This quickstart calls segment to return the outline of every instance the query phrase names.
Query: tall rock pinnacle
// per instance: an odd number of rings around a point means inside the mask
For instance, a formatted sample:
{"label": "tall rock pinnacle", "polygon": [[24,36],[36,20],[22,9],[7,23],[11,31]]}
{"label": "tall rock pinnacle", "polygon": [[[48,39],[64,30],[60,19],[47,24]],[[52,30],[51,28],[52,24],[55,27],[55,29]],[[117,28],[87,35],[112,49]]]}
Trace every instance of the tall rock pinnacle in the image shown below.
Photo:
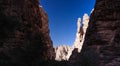
{"label": "tall rock pinnacle", "polygon": [[81,22],[81,18],[78,18],[77,25],[77,33],[79,32],[81,25],[80,27]]}
{"label": "tall rock pinnacle", "polygon": [[84,38],[86,31],[86,30],[88,26],[89,18],[88,14],[85,13],[83,17],[83,19],[79,18],[78,17],[77,23],[77,27],[76,38],[74,43],[72,47],[66,46],[60,46],[56,48],[55,49],[56,56],[55,60],[60,61],[65,60],[69,60],[70,57],[73,51],[74,50],[79,53],[81,50],[83,44]]}
{"label": "tall rock pinnacle", "polygon": [[[80,48],[81,46],[80,39],[80,35],[79,30],[80,32],[81,22],[82,22],[80,17],[79,19],[78,17],[77,26],[77,30],[76,37],[73,47],[76,48]],[[80,52],[80,51],[79,50],[79,52]]]}
{"label": "tall rock pinnacle", "polygon": [[89,18],[88,14],[85,13],[83,17],[83,20],[80,19],[82,18],[78,18],[77,25],[77,29],[76,38],[73,46],[74,48],[78,48],[78,52],[80,52],[80,50],[81,50],[84,39],[84,38],[86,31],[86,30],[88,26]]}
{"label": "tall rock pinnacle", "polygon": [[[89,18],[88,14],[85,13],[83,17],[83,28],[85,34],[88,26]],[[85,36],[85,35],[84,34],[84,36]]]}
{"label": "tall rock pinnacle", "polygon": [[[77,27],[78,25],[77,29],[78,29],[76,34],[76,38],[74,43],[72,52],[70,58],[69,56],[69,61],[72,63],[74,63],[79,60],[79,56],[78,58],[80,52],[81,52],[82,47],[84,40],[84,39],[86,32],[88,26],[89,18],[88,14],[85,13],[83,17],[83,20],[82,20],[79,18],[78,17]],[[80,27],[79,25],[80,23]]]}

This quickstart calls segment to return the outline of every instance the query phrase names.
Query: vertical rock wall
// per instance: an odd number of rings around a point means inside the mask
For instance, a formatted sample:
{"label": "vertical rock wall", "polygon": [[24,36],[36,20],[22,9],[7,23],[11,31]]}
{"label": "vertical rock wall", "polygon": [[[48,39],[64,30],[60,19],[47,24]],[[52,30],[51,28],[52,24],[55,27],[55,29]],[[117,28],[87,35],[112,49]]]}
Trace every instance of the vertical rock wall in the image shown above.
{"label": "vertical rock wall", "polygon": [[51,39],[49,35],[48,23],[48,19],[47,15],[44,10],[40,7],[39,6],[39,0],[0,0],[0,64],[19,64],[19,63],[25,65],[23,64],[31,65],[36,63],[40,61],[50,60],[53,59],[54,55],[52,43]]}
{"label": "vertical rock wall", "polygon": [[[84,60],[87,63],[91,63],[91,65],[92,66],[120,66],[120,1],[118,0],[96,0],[96,2],[94,10],[92,14],[91,15],[89,24],[86,35],[84,44],[82,45],[84,45],[82,50],[81,57],[84,57],[82,61]],[[90,64],[88,65],[85,66],[90,66]],[[94,64],[97,63],[97,65]],[[96,58],[96,62],[95,60]]]}

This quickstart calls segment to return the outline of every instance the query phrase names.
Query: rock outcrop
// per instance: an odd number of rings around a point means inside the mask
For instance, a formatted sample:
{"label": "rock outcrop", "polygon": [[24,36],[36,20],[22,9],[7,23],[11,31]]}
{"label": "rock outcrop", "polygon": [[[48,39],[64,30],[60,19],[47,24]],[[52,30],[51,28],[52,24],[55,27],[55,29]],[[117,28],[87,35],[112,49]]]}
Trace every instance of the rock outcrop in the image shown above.
{"label": "rock outcrop", "polygon": [[[57,60],[57,61],[63,61],[66,60],[69,61],[69,58],[70,58],[71,54],[74,56],[75,53],[77,54],[80,53],[84,41],[84,37],[85,37],[86,30],[88,26],[89,18],[88,14],[85,13],[82,20],[81,20],[81,18],[78,18],[78,21],[77,21],[77,32],[76,32],[76,38],[75,38],[75,41],[72,47],[69,46],[59,46],[57,48],[55,48],[55,54],[56,54],[56,57],[55,60]],[[72,51],[74,54],[72,54]],[[76,51],[78,52],[76,53]],[[81,37],[80,36],[81,36]],[[75,51],[75,52],[74,52]]]}
{"label": "rock outcrop", "polygon": [[77,25],[77,29],[75,41],[73,45],[73,48],[77,48],[79,53],[80,53],[84,40],[85,34],[86,34],[86,30],[88,26],[89,18],[88,14],[85,13],[82,20],[80,19],[82,18],[78,18]]}
{"label": "rock outcrop", "polygon": [[[41,6],[40,8],[39,5],[39,0],[0,0],[0,65],[5,66],[14,66],[16,63],[17,65],[18,66],[33,66],[31,65],[35,66],[38,62],[43,61],[50,60],[54,58],[54,52],[51,39],[49,35],[48,23],[48,19],[47,15]],[[14,64],[13,65],[9,65],[12,64]]]}
{"label": "rock outcrop", "polygon": [[120,66],[120,1],[118,0],[96,0],[96,2],[94,10],[92,14],[91,15],[88,28],[86,34],[85,40],[83,46],[83,48],[80,54],[79,53],[79,58],[80,58],[78,62],[82,64],[82,66]]}
{"label": "rock outcrop", "polygon": [[[75,41],[73,45],[73,48],[79,48],[78,51],[79,53],[82,46],[81,41],[82,43],[83,37],[84,32],[83,29],[82,25],[83,27],[81,18],[78,18],[77,25],[77,29]],[[80,31],[81,31],[81,32],[80,33]],[[81,37],[80,38],[80,36],[81,36]]]}
{"label": "rock outcrop", "polygon": [[60,61],[64,61],[68,60],[70,56],[68,55],[71,55],[72,51],[71,53],[72,49],[72,48],[68,46],[63,45],[65,46],[60,46],[56,48],[55,47],[55,51],[56,55],[55,60]]}
{"label": "rock outcrop", "polygon": [[[81,51],[83,44],[86,32],[88,26],[89,18],[88,14],[85,13],[83,17],[83,19],[82,21],[79,17],[78,20],[78,24],[77,22],[78,29],[76,34],[76,38],[74,44],[73,45],[73,49],[70,57],[69,58],[70,63],[74,63],[78,60],[79,60],[78,56],[79,58],[79,54]],[[78,61],[78,63],[79,63],[79,62]]]}

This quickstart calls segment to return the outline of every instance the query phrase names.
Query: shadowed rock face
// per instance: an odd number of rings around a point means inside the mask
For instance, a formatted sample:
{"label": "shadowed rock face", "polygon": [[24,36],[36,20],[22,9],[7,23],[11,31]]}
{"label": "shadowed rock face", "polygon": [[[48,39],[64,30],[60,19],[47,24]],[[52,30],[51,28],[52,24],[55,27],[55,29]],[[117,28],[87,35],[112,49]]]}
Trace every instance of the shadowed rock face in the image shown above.
{"label": "shadowed rock face", "polygon": [[[52,44],[52,42],[49,36],[48,21],[47,15],[41,7],[39,7],[39,0],[0,0],[0,66],[40,66],[39,64],[43,61],[49,60],[53,59],[54,55]],[[47,66],[49,66],[50,63],[52,66],[58,65],[63,66],[67,65],[72,66],[72,65],[75,66],[81,65],[82,66],[120,66],[120,10],[120,1],[118,0],[96,0],[96,4],[93,12],[91,15],[88,29],[86,34],[85,41],[83,45],[83,48],[80,54],[72,53],[79,57],[76,58],[78,59],[72,61],[72,60],[68,63],[65,62],[61,63],[55,61],[47,62],[43,63]],[[76,49],[72,52],[76,52],[77,49]],[[73,56],[73,58],[74,60],[75,56]],[[40,65],[42,66],[44,66],[44,65]]]}
{"label": "shadowed rock face", "polygon": [[48,19],[47,15],[44,10],[40,7],[39,6],[39,0],[0,0],[0,64],[20,64],[18,63],[25,65],[25,64],[30,65],[34,65],[40,61],[51,60],[54,58],[54,53],[51,39],[49,35],[48,23]]}
{"label": "shadowed rock face", "polygon": [[[80,55],[81,55],[82,58],[84,54],[84,59],[88,57],[88,58],[91,57],[96,54],[96,56],[92,57],[97,59],[97,61],[96,63],[99,64],[96,66],[120,66],[120,1],[118,0],[96,0],[96,2],[94,10],[92,14],[91,15],[89,25],[86,33],[85,42],[84,42],[82,51]],[[87,61],[85,62],[89,62],[91,61]],[[87,54],[91,53],[90,54],[90,55]],[[99,58],[99,59],[96,58],[100,57]],[[93,61],[95,60],[90,60]],[[90,66],[89,64],[88,66]],[[91,66],[93,66],[92,64]]]}

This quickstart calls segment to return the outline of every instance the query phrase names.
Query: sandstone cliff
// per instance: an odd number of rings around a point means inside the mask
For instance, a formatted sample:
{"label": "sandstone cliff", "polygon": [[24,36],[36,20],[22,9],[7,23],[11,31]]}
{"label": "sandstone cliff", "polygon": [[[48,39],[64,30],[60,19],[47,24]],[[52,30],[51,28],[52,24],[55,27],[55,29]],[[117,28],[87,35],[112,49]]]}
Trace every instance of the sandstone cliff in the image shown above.
{"label": "sandstone cliff", "polygon": [[79,61],[76,61],[82,64],[80,65],[84,66],[120,66],[120,1],[118,0],[96,0],[96,2],[94,10],[92,14],[91,15],[88,28],[87,31],[84,44],[83,43],[83,48],[81,53],[79,55]]}
{"label": "sandstone cliff", "polygon": [[43,9],[44,8],[39,7],[39,0],[0,0],[0,64],[2,64],[4,66],[5,64],[9,64],[7,66],[11,64],[21,64],[26,66],[28,65],[32,66],[41,61],[49,60],[53,59],[54,55],[54,53],[51,39],[49,35],[48,23],[48,19],[47,15]]}

